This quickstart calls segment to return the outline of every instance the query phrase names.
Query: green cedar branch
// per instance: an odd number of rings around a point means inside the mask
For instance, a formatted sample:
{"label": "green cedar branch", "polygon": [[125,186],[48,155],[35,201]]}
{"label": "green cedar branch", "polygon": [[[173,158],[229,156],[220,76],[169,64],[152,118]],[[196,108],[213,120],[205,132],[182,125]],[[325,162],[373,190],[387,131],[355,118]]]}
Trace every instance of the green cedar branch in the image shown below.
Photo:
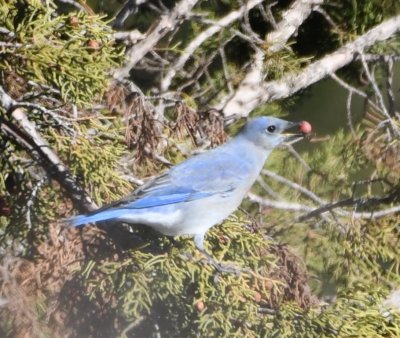
{"label": "green cedar branch", "polygon": [[30,121],[22,108],[18,108],[19,103],[13,100],[4,90],[0,85],[0,103],[13,119],[13,122],[8,121],[7,119],[0,115],[0,129],[9,139],[23,147],[33,159],[40,164],[50,178],[55,179],[65,190],[67,194],[72,200],[76,208],[82,212],[89,212],[98,208],[85,191],[74,179],[68,168],[62,162],[58,156],[53,151],[48,143],[37,131],[34,123]]}

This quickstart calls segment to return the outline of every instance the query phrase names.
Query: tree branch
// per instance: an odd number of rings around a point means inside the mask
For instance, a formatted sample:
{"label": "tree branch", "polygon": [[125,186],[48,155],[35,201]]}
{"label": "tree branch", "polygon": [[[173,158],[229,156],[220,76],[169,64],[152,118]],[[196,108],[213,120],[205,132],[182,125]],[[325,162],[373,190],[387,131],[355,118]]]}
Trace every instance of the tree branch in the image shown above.
{"label": "tree branch", "polygon": [[[358,54],[367,48],[380,41],[386,40],[396,33],[400,31],[400,15],[388,20],[373,28],[352,42],[348,43],[336,51],[309,65],[301,73],[291,73],[279,80],[263,83],[246,81],[250,74],[247,75],[233,97],[227,103],[223,109],[223,114],[227,117],[233,115],[241,117],[245,117],[254,109],[258,106],[267,102],[288,97],[300,90],[305,88],[331,74],[353,61]],[[258,69],[259,74],[257,78],[263,78],[262,69]]]}
{"label": "tree branch", "polygon": [[54,179],[64,188],[78,210],[85,212],[97,209],[97,207],[84,190],[73,178],[69,170],[52,150],[50,146],[47,142],[37,131],[34,123],[29,120],[22,108],[15,108],[19,105],[4,90],[0,85],[0,102],[6,111],[11,112],[11,116],[16,123],[12,123],[0,115],[0,130],[9,138],[24,148],[31,157],[40,164],[50,178]]}
{"label": "tree branch", "polygon": [[175,76],[184,66],[189,59],[193,54],[197,48],[198,48],[208,39],[235,21],[241,18],[244,14],[246,12],[263,2],[263,0],[250,0],[245,4],[235,11],[231,12],[227,15],[218,21],[212,24],[211,26],[201,33],[194,39],[191,42],[184,50],[181,55],[178,59],[170,68],[167,73],[164,77],[161,82],[161,91],[163,92],[167,91],[172,81]]}
{"label": "tree branch", "polygon": [[284,48],[286,44],[289,39],[297,30],[302,23],[306,20],[313,10],[315,6],[323,4],[324,0],[301,0],[299,1],[295,1],[289,9],[282,14],[282,20],[277,24],[276,28],[272,32],[267,35],[266,41],[269,46],[268,51],[273,53],[279,51]]}
{"label": "tree branch", "polygon": [[163,37],[169,32],[176,28],[180,23],[189,16],[193,7],[194,7],[198,0],[181,0],[170,13],[161,16],[159,22],[147,35],[147,37],[129,49],[126,54],[127,61],[123,67],[115,70],[113,76],[117,79],[122,79],[128,76],[130,71]]}
{"label": "tree branch", "polygon": [[264,207],[271,207],[271,208],[287,210],[294,211],[304,211],[311,212],[315,209],[314,208],[303,204],[295,203],[284,201],[276,201],[264,198],[252,193],[248,193],[247,197],[248,197],[250,201],[255,202]]}
{"label": "tree branch", "polygon": [[127,0],[120,10],[116,14],[112,24],[113,29],[121,29],[129,16],[136,13],[138,9],[138,6],[148,1],[146,0]]}

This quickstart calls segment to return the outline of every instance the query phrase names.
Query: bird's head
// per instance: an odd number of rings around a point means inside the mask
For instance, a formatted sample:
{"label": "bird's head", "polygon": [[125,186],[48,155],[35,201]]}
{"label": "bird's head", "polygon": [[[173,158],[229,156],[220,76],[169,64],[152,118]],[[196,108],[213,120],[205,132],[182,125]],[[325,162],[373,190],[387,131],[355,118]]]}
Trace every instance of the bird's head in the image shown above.
{"label": "bird's head", "polygon": [[[268,150],[271,150],[283,143],[289,143],[302,138],[311,132],[311,126],[307,121],[297,122],[291,122],[276,118],[263,116],[250,120],[244,127],[240,133],[247,139],[251,141],[258,146]],[[296,126],[298,130],[295,130]]]}

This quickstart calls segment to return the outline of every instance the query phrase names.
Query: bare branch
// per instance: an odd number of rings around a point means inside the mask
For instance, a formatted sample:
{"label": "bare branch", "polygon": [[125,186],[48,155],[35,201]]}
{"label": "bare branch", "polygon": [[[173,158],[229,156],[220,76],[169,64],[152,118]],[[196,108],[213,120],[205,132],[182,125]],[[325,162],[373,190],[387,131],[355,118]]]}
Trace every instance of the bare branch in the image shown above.
{"label": "bare branch", "polygon": [[123,40],[130,43],[131,44],[137,43],[139,40],[143,40],[145,38],[145,34],[142,33],[137,30],[131,30],[133,31],[129,31],[123,32],[124,31],[116,32],[114,34],[114,39],[117,40]]}
{"label": "bare branch", "polygon": [[324,201],[311,191],[294,182],[287,179],[275,173],[265,169],[263,171],[262,169],[262,174],[267,176],[273,179],[278,182],[282,183],[292,188],[293,189],[298,191],[308,197],[312,200],[320,205],[326,204],[325,203],[325,201]]}
{"label": "bare branch", "polygon": [[[377,42],[386,40],[396,33],[400,31],[400,15],[388,20],[387,20],[365,33],[354,41],[347,44],[336,51],[309,65],[301,73],[291,73],[279,80],[269,82],[261,84],[250,83],[250,87],[245,85],[248,74],[245,78],[233,97],[227,103],[223,109],[223,113],[226,117],[233,115],[245,117],[254,109],[258,106],[267,102],[288,97],[329,75],[351,62],[352,62],[359,53]],[[262,78],[262,74],[259,74],[258,78]]]}
{"label": "bare branch", "polygon": [[224,48],[222,47],[219,48],[219,53],[221,58],[224,76],[226,81],[229,92],[229,93],[233,93],[234,89],[233,90],[233,85],[231,79],[231,77],[229,73],[227,60]]}
{"label": "bare branch", "polygon": [[142,4],[147,2],[149,0],[127,0],[125,3],[115,16],[115,18],[113,22],[112,21],[112,26],[114,29],[118,29],[122,28],[123,25],[127,18],[131,15],[136,13],[138,9],[138,6]]}
{"label": "bare branch", "polygon": [[304,221],[311,218],[319,216],[327,212],[333,211],[335,209],[340,209],[336,211],[342,216],[346,216],[358,219],[375,219],[400,212],[400,206],[396,206],[385,209],[374,211],[376,210],[365,212],[348,212],[341,209],[342,207],[349,206],[367,205],[376,204],[376,200],[374,198],[366,199],[359,199],[350,198],[323,205],[319,208],[314,209],[308,213],[299,217],[297,221]]}
{"label": "bare branch", "polygon": [[277,28],[277,24],[272,12],[271,8],[278,4],[278,1],[276,1],[272,3],[267,5],[265,10],[262,4],[256,7],[260,10],[260,12],[266,22],[269,22],[272,26],[275,31]]}
{"label": "bare branch", "polygon": [[26,205],[26,219],[28,224],[28,228],[30,231],[33,227],[31,220],[31,210],[35,200],[38,192],[41,188],[47,181],[47,177],[42,177],[36,184],[33,189],[31,193],[28,201]]}
{"label": "bare branch", "polygon": [[390,116],[394,116],[395,110],[395,98],[393,86],[393,79],[394,75],[393,71],[394,60],[391,58],[389,58],[386,63],[386,68],[385,66],[386,74],[386,82],[387,92],[388,108]]}
{"label": "bare branch", "polygon": [[181,0],[170,13],[161,16],[158,24],[148,33],[146,38],[135,45],[126,52],[127,61],[123,67],[114,71],[113,77],[117,79],[122,79],[128,76],[130,71],[166,34],[176,28],[183,20],[187,19],[198,0]]}
{"label": "bare branch", "polygon": [[223,110],[223,114],[228,119],[232,117],[239,118],[246,115],[241,115],[240,109],[236,112],[235,108],[229,108],[229,107],[237,105],[238,98],[241,106],[243,100],[247,100],[245,98],[253,98],[254,89],[259,87],[263,85],[264,76],[263,72],[265,55],[262,50],[257,50],[253,58],[253,61],[250,69],[241,83],[239,87],[234,94],[229,97],[225,98],[221,103],[221,107],[217,107]]}
{"label": "bare branch", "polygon": [[318,208],[316,208],[303,204],[286,201],[279,201],[267,199],[252,193],[248,193],[247,197],[248,197],[250,201],[257,203],[262,206],[271,208],[291,211],[295,212],[304,211],[308,213],[297,218],[297,221],[302,222],[311,218],[321,216],[327,212],[331,212],[335,210],[338,215],[359,219],[376,219],[390,215],[395,214],[400,212],[400,205],[381,210],[364,212],[349,212],[342,209],[342,207],[356,205],[358,200],[351,198],[326,204]]}
{"label": "bare branch", "polygon": [[271,207],[271,208],[287,210],[294,211],[304,211],[311,212],[315,209],[314,208],[306,205],[295,203],[284,201],[276,201],[264,198],[261,197],[253,193],[248,193],[247,197],[248,197],[250,201],[255,202],[259,204],[264,207]]}
{"label": "bare branch", "polygon": [[238,10],[231,12],[217,22],[213,23],[210,27],[201,33],[194,39],[191,42],[185,49],[182,53],[178,60],[171,66],[168,72],[164,77],[161,82],[161,91],[163,92],[167,91],[171,84],[172,80],[175,76],[184,66],[189,59],[193,54],[197,48],[198,48],[208,39],[235,21],[239,19],[248,11],[261,3],[264,0],[249,0],[245,5],[240,7]]}
{"label": "bare branch", "polygon": [[86,12],[86,8],[82,5],[78,2],[80,1],[68,0],[56,0],[58,1],[62,3],[63,3],[73,6],[79,10],[80,10],[84,12]]}
{"label": "bare branch", "polygon": [[[255,106],[244,114],[238,106],[240,106],[252,103],[252,99],[255,93],[253,89],[262,87],[264,82],[264,65],[265,51],[258,50],[253,57],[253,63],[251,68],[242,81],[234,94],[229,98],[227,98],[220,103],[219,108],[222,109],[226,117],[234,115],[238,117],[247,116]],[[304,20],[308,17],[315,5],[324,2],[317,0],[296,0],[289,9],[282,14],[283,20],[278,24],[274,24],[275,30],[268,34],[266,39],[266,43],[268,47],[267,52],[276,52],[282,49],[285,45],[290,37],[298,28]],[[290,18],[294,22],[289,22]]]}
{"label": "bare branch", "polygon": [[341,32],[341,31],[340,27],[336,24],[332,18],[321,6],[317,6],[314,10],[322,15],[329,24],[334,28],[336,32]]}
{"label": "bare branch", "polygon": [[[286,185],[308,197],[320,206],[316,208],[308,205],[281,200],[277,201],[268,199],[251,193],[248,194],[248,198],[252,201],[257,203],[262,206],[292,211],[307,211],[307,213],[296,219],[301,222],[314,217],[325,217],[324,214],[330,211],[334,217],[336,216],[349,217],[359,219],[375,219],[400,212],[400,206],[396,206],[385,209],[368,211],[369,212],[356,212],[356,208],[375,206],[382,204],[388,204],[393,202],[399,195],[399,188],[395,188],[386,195],[382,196],[374,196],[366,198],[356,198],[352,197],[330,203],[322,199],[312,192],[298,184],[267,170],[263,170],[261,174],[268,176],[276,181]],[[355,210],[349,211],[342,208],[351,207]]]}
{"label": "bare branch", "polygon": [[[396,135],[398,137],[400,136],[400,132],[397,127],[397,126],[392,119],[387,108],[386,107],[384,99],[382,94],[379,88],[374,76],[370,71],[364,55],[361,51],[360,53],[361,63],[362,63],[365,73],[368,79],[371,84],[382,112],[387,118],[390,125],[391,129]],[[400,23],[400,15],[399,17],[399,25]]]}
{"label": "bare branch", "polygon": [[315,6],[323,4],[324,0],[296,0],[289,9],[282,14],[282,20],[277,24],[276,28],[272,32],[267,35],[267,44],[270,45],[267,50],[270,52],[277,52],[284,48],[287,42],[292,35],[296,32],[299,27],[308,17],[313,10]]}
{"label": "bare branch", "polygon": [[333,79],[340,85],[344,88],[348,90],[348,91],[356,94],[368,100],[368,104],[370,104],[373,108],[382,113],[382,111],[379,106],[378,106],[373,102],[369,99],[368,95],[364,92],[349,84],[340,78],[334,73],[333,73],[329,76]]}

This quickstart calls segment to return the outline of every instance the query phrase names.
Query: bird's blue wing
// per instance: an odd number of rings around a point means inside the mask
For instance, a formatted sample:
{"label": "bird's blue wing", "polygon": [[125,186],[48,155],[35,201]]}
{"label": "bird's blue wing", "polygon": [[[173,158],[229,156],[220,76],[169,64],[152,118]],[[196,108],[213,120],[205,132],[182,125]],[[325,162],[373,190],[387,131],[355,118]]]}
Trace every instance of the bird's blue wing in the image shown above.
{"label": "bird's blue wing", "polygon": [[211,194],[207,193],[197,192],[182,192],[180,193],[172,193],[166,194],[164,193],[158,196],[149,196],[141,198],[124,205],[124,209],[138,209],[147,208],[177,203],[186,202],[210,196]]}
{"label": "bird's blue wing", "polygon": [[205,198],[217,194],[227,194],[234,190],[245,178],[243,173],[249,170],[241,159],[234,156],[234,153],[224,151],[224,148],[215,149],[191,158],[172,168],[165,173],[149,181],[130,195],[112,204],[105,206],[94,212],[95,213],[111,208],[136,209],[140,209],[185,202]]}
{"label": "bird's blue wing", "polygon": [[252,174],[254,166],[252,162],[240,155],[234,150],[238,147],[230,147],[231,143],[226,145],[201,154],[190,159],[174,167],[170,171],[171,180],[176,186],[189,187],[195,191],[200,192],[206,192],[210,194],[224,194],[236,189],[246,183]]}

